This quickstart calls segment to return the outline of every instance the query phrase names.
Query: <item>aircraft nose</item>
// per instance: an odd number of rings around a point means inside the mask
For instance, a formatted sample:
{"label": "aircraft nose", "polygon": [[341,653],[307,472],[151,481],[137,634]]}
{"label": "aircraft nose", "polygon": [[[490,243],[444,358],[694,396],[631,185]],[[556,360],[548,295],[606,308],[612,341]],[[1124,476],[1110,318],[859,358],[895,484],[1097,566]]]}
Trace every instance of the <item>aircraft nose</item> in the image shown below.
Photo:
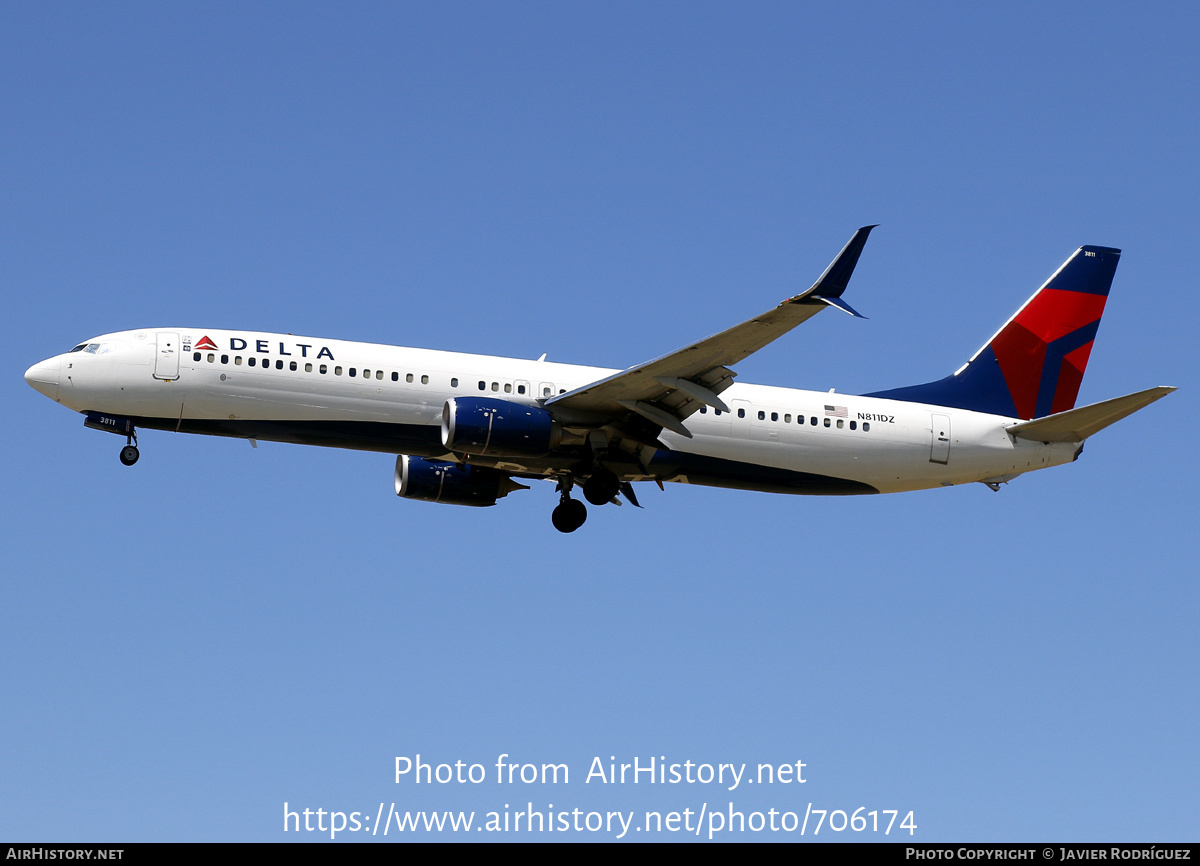
{"label": "aircraft nose", "polygon": [[25,381],[37,391],[52,399],[57,400],[59,391],[61,358],[55,357],[38,363],[30,367],[24,374]]}

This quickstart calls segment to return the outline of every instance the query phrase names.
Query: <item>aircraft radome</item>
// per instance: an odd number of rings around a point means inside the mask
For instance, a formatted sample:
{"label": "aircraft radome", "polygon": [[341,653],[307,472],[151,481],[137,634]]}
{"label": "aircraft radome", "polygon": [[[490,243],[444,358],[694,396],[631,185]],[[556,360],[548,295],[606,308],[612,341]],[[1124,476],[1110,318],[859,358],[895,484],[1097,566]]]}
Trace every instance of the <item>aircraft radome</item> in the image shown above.
{"label": "aircraft radome", "polygon": [[617,370],[529,360],[259,332],[176,326],[125,331],[92,338],[29,368],[24,377],[38,391],[85,416],[84,425],[127,437],[120,458],[128,466],[138,461],[137,428],[357,449],[396,454],[395,490],[402,498],[487,507],[535,478],[556,482],[559,501],[552,514],[554,526],[567,533],[584,524],[588,510],[571,492],[577,486],[594,506],[625,499],[636,506],[635,481],[675,482],[778,493],[838,495],[898,492],[980,482],[994,489],[1025,472],[1073,462],[1089,436],[1175,390],[1162,386],[1075,409],[1075,402],[1120,255],[1116,248],[1080,247],[971,359],[953,374],[929,383],[858,395],[736,383],[734,367],[744,359],[829,306],[859,316],[842,298],[872,227],[859,229],[811,288],[746,322],[638,366]]}

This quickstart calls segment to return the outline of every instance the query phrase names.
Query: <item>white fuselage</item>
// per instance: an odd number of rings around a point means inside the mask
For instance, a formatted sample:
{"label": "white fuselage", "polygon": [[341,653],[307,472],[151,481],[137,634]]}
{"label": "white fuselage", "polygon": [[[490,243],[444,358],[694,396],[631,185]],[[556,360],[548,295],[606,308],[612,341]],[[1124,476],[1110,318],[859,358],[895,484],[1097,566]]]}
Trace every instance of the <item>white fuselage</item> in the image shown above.
{"label": "white fuselage", "polygon": [[[449,397],[490,397],[531,405],[613,374],[616,370],[555,363],[256,332],[171,328],[120,332],[95,338],[84,348],[46,360],[26,373],[34,387],[76,411],[110,413],[135,419],[139,426],[268,440],[293,441],[450,459],[438,436],[443,407]],[[879,492],[913,490],[978,481],[1001,481],[1027,471],[1073,461],[1077,444],[1029,442],[1005,432],[1015,419],[969,411],[885,399],[748,384],[734,384],[721,393],[730,413],[707,407],[685,419],[691,440],[664,429],[659,439],[674,452],[761,468],[807,473],[861,483]],[[553,475],[554,461],[516,458],[495,463],[498,468],[526,476]],[[690,481],[686,459],[675,473],[662,475],[663,480]],[[741,484],[724,479],[721,486],[767,489],[751,480]],[[627,476],[629,481],[657,476],[653,473]]]}

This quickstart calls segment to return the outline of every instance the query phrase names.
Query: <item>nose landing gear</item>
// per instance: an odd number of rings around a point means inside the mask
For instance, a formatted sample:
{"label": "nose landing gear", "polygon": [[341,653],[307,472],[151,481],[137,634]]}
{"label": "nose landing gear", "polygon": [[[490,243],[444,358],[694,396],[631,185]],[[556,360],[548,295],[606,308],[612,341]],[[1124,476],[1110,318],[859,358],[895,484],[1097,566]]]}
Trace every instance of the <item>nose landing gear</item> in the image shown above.
{"label": "nose landing gear", "polygon": [[120,451],[120,459],[123,465],[132,467],[138,460],[140,455],[137,446],[136,430],[132,419],[96,412],[85,412],[84,426],[89,428],[126,436],[127,444]]}
{"label": "nose landing gear", "polygon": [[120,459],[123,465],[128,466],[132,466],[137,462],[140,456],[140,452],[136,445],[136,433],[131,430],[128,435],[127,440],[127,444],[120,450]]}

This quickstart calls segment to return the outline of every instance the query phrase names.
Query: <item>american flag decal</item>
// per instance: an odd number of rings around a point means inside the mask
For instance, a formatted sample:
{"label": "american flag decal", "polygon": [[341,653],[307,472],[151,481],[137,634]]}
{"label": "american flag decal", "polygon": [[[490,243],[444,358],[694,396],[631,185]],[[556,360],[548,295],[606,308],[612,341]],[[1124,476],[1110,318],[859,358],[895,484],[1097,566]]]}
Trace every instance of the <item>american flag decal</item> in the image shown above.
{"label": "american flag decal", "polygon": [[824,407],[826,416],[845,418],[848,417],[847,407],[839,406],[825,405]]}

